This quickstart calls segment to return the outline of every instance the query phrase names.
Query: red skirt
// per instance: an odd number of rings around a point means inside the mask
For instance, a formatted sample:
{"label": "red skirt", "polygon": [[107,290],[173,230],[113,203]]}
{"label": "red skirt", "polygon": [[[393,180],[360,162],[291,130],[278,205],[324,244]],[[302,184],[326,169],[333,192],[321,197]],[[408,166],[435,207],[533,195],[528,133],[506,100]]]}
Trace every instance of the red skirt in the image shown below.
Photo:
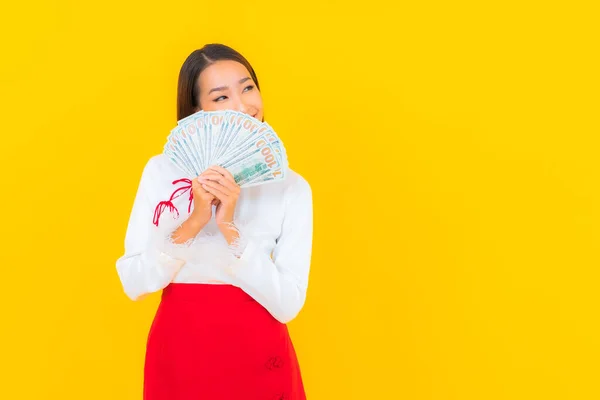
{"label": "red skirt", "polygon": [[144,400],[151,400],[260,400],[306,400],[300,369],[292,342],[286,325],[279,322],[263,307],[237,286],[221,284],[194,284],[172,283],[163,290],[161,300],[148,336],[144,372]]}

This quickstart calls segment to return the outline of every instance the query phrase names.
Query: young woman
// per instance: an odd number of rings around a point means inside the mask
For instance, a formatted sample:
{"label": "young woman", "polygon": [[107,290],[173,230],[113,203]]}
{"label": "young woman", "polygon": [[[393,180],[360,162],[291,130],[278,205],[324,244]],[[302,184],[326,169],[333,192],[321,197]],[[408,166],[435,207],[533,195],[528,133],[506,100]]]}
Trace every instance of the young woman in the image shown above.
{"label": "young woman", "polygon": [[[134,301],[162,289],[161,301],[148,334],[144,373],[144,400],[226,399],[297,400],[306,399],[299,366],[286,324],[298,314],[305,302],[311,260],[313,216],[311,187],[303,177],[291,169],[284,180],[240,189],[227,169],[213,165],[195,179],[186,181],[193,196],[169,196],[176,193],[183,173],[162,154],[150,158],[143,171],[126,232],[124,253],[115,264],[126,295]],[[220,44],[209,44],[189,55],[180,70],[177,103],[179,120],[200,110],[237,110],[263,121],[263,105],[256,74],[246,59],[232,48]],[[163,207],[170,197],[174,197],[168,207]]]}

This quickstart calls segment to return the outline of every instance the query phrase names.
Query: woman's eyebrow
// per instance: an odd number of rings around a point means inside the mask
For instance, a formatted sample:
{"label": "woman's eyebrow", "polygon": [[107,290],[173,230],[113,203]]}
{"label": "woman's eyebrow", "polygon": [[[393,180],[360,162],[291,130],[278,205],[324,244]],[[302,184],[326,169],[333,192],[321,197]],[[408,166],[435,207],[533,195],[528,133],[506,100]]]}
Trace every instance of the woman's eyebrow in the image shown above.
{"label": "woman's eyebrow", "polygon": [[[221,91],[225,90],[229,88],[228,86],[219,86],[221,87],[217,87],[210,90],[208,94],[209,96],[212,92],[217,91]],[[248,80],[252,78],[249,77],[246,77],[239,80],[238,84],[242,84]]]}

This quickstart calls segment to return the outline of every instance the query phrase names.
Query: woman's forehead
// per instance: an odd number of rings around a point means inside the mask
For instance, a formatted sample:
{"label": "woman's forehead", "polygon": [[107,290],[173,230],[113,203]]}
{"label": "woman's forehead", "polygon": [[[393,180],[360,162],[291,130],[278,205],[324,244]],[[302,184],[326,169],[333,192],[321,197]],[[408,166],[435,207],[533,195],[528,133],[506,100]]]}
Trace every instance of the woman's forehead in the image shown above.
{"label": "woman's forehead", "polygon": [[203,82],[220,83],[228,85],[237,84],[243,79],[249,77],[249,73],[245,66],[235,61],[227,60],[217,61],[206,68],[200,75],[200,81]]}

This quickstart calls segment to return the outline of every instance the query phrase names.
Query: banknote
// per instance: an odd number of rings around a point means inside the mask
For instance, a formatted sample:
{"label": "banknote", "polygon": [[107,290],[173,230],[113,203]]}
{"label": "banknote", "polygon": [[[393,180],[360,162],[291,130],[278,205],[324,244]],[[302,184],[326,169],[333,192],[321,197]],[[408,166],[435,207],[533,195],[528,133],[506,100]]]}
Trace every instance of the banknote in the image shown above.
{"label": "banknote", "polygon": [[170,131],[171,132],[167,138],[167,142],[164,147],[163,152],[171,159],[175,158],[179,162],[175,165],[182,167],[186,172],[194,174],[197,169],[188,155],[188,147],[184,145],[181,139],[180,135],[181,129],[177,127]]}
{"label": "banknote", "polygon": [[204,129],[205,122],[204,118],[194,118],[187,118],[181,121],[177,126],[190,137],[194,153],[192,156],[196,159],[201,171],[207,167],[204,164],[206,159],[204,155],[205,153],[205,144],[203,139],[205,135],[205,127]]}
{"label": "banknote", "polygon": [[226,138],[225,142],[221,144],[220,149],[216,154],[215,159],[227,158],[230,157],[230,153],[234,152],[247,141],[249,141],[253,138],[259,135],[260,125],[259,121],[245,114],[235,113],[229,117],[230,129],[229,133]]}
{"label": "banknote", "polygon": [[256,149],[251,155],[233,164],[227,164],[223,166],[225,168],[232,174],[237,184],[241,186],[248,182],[257,180],[255,179],[263,176],[268,177],[272,171],[278,169],[281,165],[277,160],[274,150],[270,144],[264,143],[261,147]]}
{"label": "banknote", "polygon": [[242,188],[285,179],[289,167],[286,150],[280,138],[271,126],[248,115],[234,110],[222,110],[220,111],[200,111],[178,121],[177,126],[170,131],[163,149],[164,155],[191,179],[195,178],[212,165],[219,165],[229,170]]}

